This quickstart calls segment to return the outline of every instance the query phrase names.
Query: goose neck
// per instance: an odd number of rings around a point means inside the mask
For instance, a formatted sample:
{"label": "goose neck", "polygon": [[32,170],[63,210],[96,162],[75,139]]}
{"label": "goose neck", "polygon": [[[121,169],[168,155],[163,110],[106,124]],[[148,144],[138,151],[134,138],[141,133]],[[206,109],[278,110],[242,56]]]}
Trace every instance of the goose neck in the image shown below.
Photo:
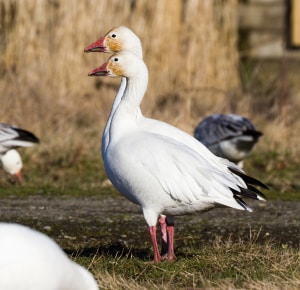
{"label": "goose neck", "polygon": [[138,75],[130,78],[126,78],[126,87],[124,91],[124,93],[122,97],[122,101],[128,103],[133,107],[138,107],[139,109],[142,100],[146,91],[148,82],[148,74],[140,74]]}

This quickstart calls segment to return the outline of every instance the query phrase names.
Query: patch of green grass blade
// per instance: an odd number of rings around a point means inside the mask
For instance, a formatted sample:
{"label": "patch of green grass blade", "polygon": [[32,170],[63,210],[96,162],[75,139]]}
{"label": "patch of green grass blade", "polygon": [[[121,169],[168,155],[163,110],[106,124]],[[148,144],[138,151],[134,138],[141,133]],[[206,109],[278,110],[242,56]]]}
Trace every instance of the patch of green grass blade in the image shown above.
{"label": "patch of green grass blade", "polygon": [[[148,262],[151,258],[151,248],[149,242],[140,244],[142,254],[137,254],[129,249],[111,255],[104,252],[95,253],[95,251],[89,256],[84,256],[79,252],[73,258],[80,263],[91,268],[98,280],[101,289],[262,289],[300,289],[300,257],[298,249],[273,244],[270,242],[258,243],[255,236],[246,241],[234,241],[230,239],[226,241],[216,240],[213,246],[209,244],[199,247],[199,243],[192,236],[185,247],[177,250],[177,260],[172,263],[166,261],[156,265]],[[8,182],[6,176],[2,173],[0,197],[17,197],[21,198],[38,195],[72,197],[87,196],[116,197],[121,195],[112,187],[102,185],[106,178],[103,168],[101,157],[85,156],[73,162],[74,158],[61,160],[60,158],[49,166],[43,163],[38,166],[32,164],[26,168],[23,184],[17,186]],[[298,165],[298,160],[288,154],[283,155],[261,152],[253,155],[245,164],[245,171],[252,176],[258,178],[265,183],[270,186],[271,190],[265,192],[268,199],[293,200],[299,200],[300,183]],[[64,248],[68,248],[69,253],[79,248],[75,245],[60,241]]]}
{"label": "patch of green grass blade", "polygon": [[[72,156],[56,156],[55,160],[48,161],[43,159],[40,164],[36,163],[30,162],[25,155],[24,178],[22,184],[17,186],[9,182],[7,177],[3,172],[0,176],[1,187],[0,194],[3,197],[13,195],[24,197],[31,195],[54,195],[59,196],[63,195],[74,196],[92,196],[94,195],[106,197],[111,196],[118,196],[119,194],[112,186],[105,186],[106,177],[100,153],[97,155],[85,155],[78,157]],[[269,186],[270,190],[264,192],[269,200],[300,200],[300,196],[298,193],[300,190],[300,173],[298,169],[299,160],[290,154],[281,154],[274,152],[255,152],[245,162],[245,169],[246,173],[260,180]]]}
{"label": "patch of green grass blade", "polygon": [[295,200],[299,201],[300,199],[299,190],[300,192],[300,178],[299,163],[299,159],[293,155],[287,152],[283,154],[280,154],[276,152],[269,151],[267,152],[263,152],[255,153],[249,158],[245,161],[245,169],[246,173],[260,180],[269,186],[270,190],[265,192],[268,200]]}
{"label": "patch of green grass blade", "polygon": [[170,262],[166,261],[159,264],[154,264],[129,256],[131,255],[110,257],[103,255],[93,257],[91,268],[98,279],[101,289],[218,289],[259,289],[255,285],[271,284],[273,286],[285,285],[282,290],[288,285],[299,284],[300,258],[299,250],[276,247],[270,243],[262,244],[256,244],[255,241],[247,243],[241,241],[234,243],[230,240],[224,242],[218,241],[213,247],[209,246],[205,246],[200,249],[195,249],[192,256],[178,258],[175,262]]}

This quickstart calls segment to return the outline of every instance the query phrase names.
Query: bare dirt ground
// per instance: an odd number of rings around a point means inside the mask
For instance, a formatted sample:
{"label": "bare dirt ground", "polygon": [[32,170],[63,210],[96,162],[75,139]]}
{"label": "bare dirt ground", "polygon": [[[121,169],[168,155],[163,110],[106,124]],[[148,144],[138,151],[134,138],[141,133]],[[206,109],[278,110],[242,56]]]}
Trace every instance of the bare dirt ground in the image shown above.
{"label": "bare dirt ground", "polygon": [[[107,253],[111,254],[131,252],[135,255],[143,257],[151,255],[150,241],[146,225],[139,207],[131,203],[124,198],[107,198],[103,199],[94,197],[83,198],[63,197],[52,197],[36,196],[23,199],[18,199],[14,197],[0,199],[0,207],[1,221],[16,222],[27,225],[46,233],[57,241],[65,250],[73,251]],[[234,240],[247,240],[251,239],[257,242],[271,241],[276,245],[298,247],[300,240],[300,202],[272,201],[263,202],[247,201],[255,212],[251,213],[225,208],[219,208],[196,215],[177,217],[175,221],[176,231],[176,251],[184,253],[186,246],[190,249],[206,244],[212,243],[217,239],[226,240],[230,237]]]}

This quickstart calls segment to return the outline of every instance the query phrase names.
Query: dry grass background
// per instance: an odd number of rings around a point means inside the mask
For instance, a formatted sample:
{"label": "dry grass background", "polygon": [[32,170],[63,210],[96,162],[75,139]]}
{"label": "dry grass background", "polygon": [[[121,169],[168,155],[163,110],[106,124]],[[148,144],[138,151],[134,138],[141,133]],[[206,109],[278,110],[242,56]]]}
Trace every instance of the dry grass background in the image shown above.
{"label": "dry grass background", "polygon": [[[41,138],[42,142],[35,152],[31,151],[33,157],[65,155],[75,159],[90,152],[94,154],[98,152],[102,131],[120,80],[87,77],[88,72],[105,61],[108,54],[84,54],[83,49],[114,26],[125,25],[133,29],[142,40],[145,60],[150,70],[150,81],[146,97],[142,105],[145,115],[164,120],[192,133],[195,125],[206,115],[216,112],[235,112],[249,117],[265,134],[261,148],[287,151],[292,143],[294,152],[299,152],[299,140],[297,135],[292,133],[300,126],[296,119],[299,100],[299,91],[288,96],[279,84],[277,94],[263,95],[242,90],[241,79],[239,72],[239,55],[237,50],[238,12],[238,0],[220,1],[175,0],[153,1],[141,0],[137,1],[101,0],[77,1],[39,0],[0,0],[0,77],[1,105],[0,120],[32,130]],[[278,80],[276,76],[267,83],[270,87]],[[255,79],[250,79],[247,85],[256,86]]]}

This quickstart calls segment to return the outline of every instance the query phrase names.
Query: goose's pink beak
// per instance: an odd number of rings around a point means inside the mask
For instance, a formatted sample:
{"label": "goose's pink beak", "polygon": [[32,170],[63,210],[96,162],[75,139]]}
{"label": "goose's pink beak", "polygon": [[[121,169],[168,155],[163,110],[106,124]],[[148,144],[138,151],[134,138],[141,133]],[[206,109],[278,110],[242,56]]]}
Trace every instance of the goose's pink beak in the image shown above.
{"label": "goose's pink beak", "polygon": [[88,73],[88,76],[105,76],[109,75],[109,72],[107,68],[108,64],[108,62],[106,62],[99,67]]}
{"label": "goose's pink beak", "polygon": [[15,173],[13,176],[17,183],[21,183],[22,179],[22,174],[20,169],[19,172]]}
{"label": "goose's pink beak", "polygon": [[91,44],[84,49],[84,52],[107,52],[107,47],[104,45],[105,37],[103,37],[101,38],[95,42]]}

